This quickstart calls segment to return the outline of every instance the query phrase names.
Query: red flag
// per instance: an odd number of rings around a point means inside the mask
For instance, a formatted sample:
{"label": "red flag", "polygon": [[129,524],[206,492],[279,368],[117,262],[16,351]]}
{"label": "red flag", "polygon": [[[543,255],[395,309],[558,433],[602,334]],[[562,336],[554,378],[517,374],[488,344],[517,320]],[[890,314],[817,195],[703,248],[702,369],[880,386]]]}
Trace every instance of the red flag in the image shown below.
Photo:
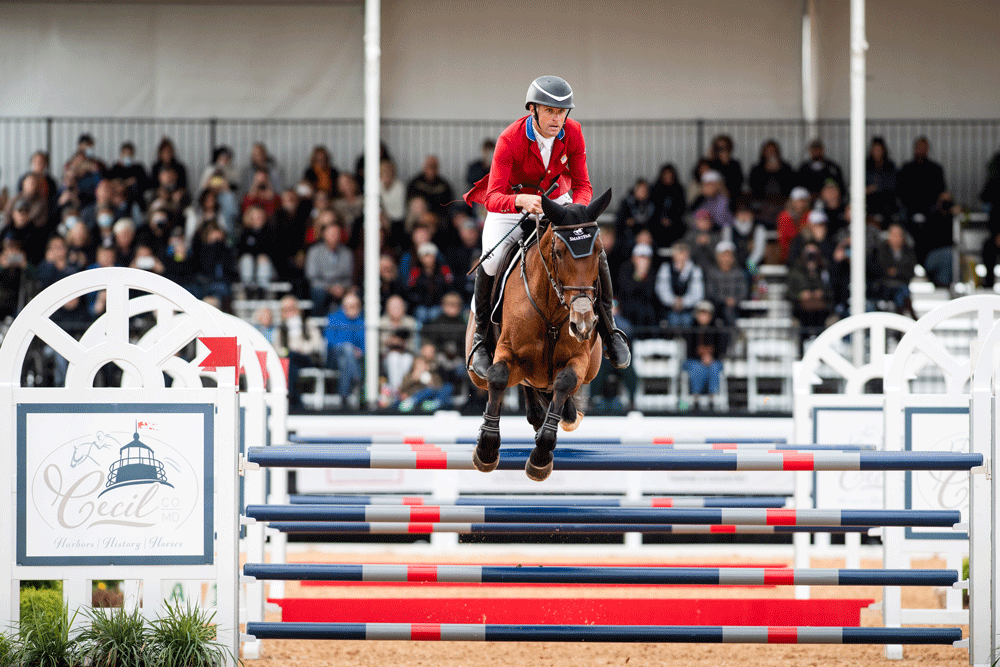
{"label": "red flag", "polygon": [[258,350],[256,353],[260,366],[263,378],[264,383],[266,384],[269,378],[269,374],[267,368],[267,352]]}
{"label": "red flag", "polygon": [[288,358],[283,357],[279,359],[284,373],[285,381],[287,386],[289,379],[289,362]]}
{"label": "red flag", "polygon": [[208,355],[200,362],[199,366],[203,368],[214,367],[239,367],[239,348],[236,337],[200,337],[199,339],[206,347],[209,351]]}
{"label": "red flag", "polygon": [[234,367],[234,382],[239,385],[240,349],[236,337],[198,337],[209,351],[208,355],[200,362],[199,366],[207,371],[214,371],[220,367]]}

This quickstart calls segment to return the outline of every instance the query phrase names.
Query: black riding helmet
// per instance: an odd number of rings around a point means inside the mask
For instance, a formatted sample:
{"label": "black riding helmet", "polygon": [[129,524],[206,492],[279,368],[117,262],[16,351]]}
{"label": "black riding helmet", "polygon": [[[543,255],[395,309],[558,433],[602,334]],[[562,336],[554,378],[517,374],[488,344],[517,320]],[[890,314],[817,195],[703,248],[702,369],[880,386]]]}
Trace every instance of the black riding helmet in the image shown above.
{"label": "black riding helmet", "polygon": [[574,109],[572,89],[566,81],[556,76],[542,76],[535,79],[530,85],[526,95],[525,110],[531,103],[557,108]]}

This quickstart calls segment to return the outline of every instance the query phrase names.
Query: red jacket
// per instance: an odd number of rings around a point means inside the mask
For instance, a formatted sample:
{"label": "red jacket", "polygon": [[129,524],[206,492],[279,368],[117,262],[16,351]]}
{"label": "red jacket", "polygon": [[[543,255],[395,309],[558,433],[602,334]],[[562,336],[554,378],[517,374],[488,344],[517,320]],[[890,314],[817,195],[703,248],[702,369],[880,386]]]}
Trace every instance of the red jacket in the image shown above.
{"label": "red jacket", "polygon": [[[586,148],[580,124],[572,119],[566,119],[563,129],[554,140],[548,168],[544,167],[534,133],[533,124],[529,115],[511,123],[498,138],[489,175],[478,181],[464,197],[467,204],[484,204],[487,211],[498,213],[516,213],[515,200],[517,194],[542,194],[557,178],[559,183],[556,190],[549,196],[554,199],[572,188],[574,203],[586,205],[591,202],[592,192],[586,162]],[[527,186],[517,193],[512,187],[519,184]]]}
{"label": "red jacket", "polygon": [[777,227],[778,237],[781,253],[781,262],[787,262],[792,242],[795,237],[807,226],[809,217],[809,211],[806,211],[797,221],[788,210],[782,210],[777,217]]}

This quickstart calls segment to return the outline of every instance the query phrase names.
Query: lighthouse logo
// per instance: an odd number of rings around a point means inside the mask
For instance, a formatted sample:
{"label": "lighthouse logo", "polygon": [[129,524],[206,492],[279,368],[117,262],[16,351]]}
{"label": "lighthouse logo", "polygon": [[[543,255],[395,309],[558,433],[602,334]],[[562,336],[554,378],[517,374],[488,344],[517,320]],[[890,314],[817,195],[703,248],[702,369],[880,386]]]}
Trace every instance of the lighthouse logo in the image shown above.
{"label": "lighthouse logo", "polygon": [[[111,465],[107,478],[106,487],[98,496],[102,496],[112,490],[125,486],[159,484],[173,488],[173,485],[168,482],[164,464],[155,457],[153,448],[139,440],[138,423],[132,441],[120,448],[120,458]],[[74,449],[74,461],[77,453]]]}

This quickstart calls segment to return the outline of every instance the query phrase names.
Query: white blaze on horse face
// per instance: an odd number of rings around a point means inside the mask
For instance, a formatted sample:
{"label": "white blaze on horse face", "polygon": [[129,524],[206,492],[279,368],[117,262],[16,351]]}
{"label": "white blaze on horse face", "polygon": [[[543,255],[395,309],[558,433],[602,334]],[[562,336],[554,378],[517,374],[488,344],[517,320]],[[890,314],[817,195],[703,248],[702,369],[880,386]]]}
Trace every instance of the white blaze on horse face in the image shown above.
{"label": "white blaze on horse face", "polygon": [[[577,340],[582,342],[590,339],[596,325],[596,317],[591,300],[584,295],[572,301],[570,308],[569,329],[571,335]],[[572,298],[568,293],[566,298]]]}

